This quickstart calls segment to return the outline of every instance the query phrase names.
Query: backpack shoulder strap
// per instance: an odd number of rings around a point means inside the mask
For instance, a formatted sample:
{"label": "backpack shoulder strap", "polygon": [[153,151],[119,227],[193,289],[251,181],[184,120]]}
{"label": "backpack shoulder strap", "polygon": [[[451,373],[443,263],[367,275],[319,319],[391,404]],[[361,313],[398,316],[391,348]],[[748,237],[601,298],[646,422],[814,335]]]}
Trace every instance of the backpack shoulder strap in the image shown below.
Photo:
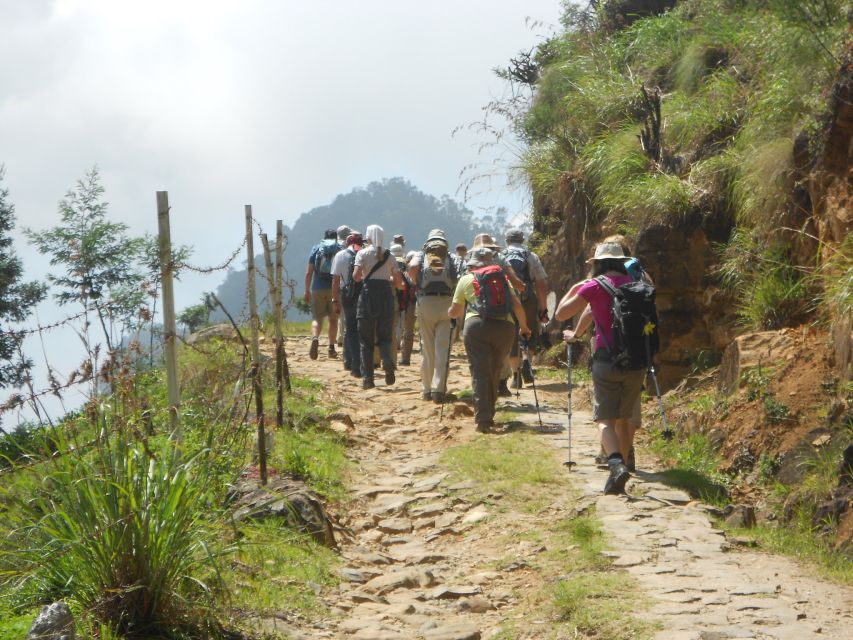
{"label": "backpack shoulder strap", "polygon": [[610,296],[615,298],[618,294],[618,291],[604,275],[595,278],[595,280]]}
{"label": "backpack shoulder strap", "polygon": [[372,268],[364,279],[365,281],[369,279],[376,271],[384,265],[388,258],[390,254],[390,250],[386,249],[381,259],[377,261],[377,262]]}

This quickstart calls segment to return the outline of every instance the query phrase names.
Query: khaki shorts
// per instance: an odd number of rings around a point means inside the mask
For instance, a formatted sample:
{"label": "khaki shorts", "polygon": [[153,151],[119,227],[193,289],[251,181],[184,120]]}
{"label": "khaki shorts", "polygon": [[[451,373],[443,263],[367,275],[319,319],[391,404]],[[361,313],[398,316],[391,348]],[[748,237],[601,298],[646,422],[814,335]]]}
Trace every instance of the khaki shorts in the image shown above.
{"label": "khaki shorts", "polygon": [[609,361],[597,358],[593,360],[592,375],[594,396],[593,411],[593,418],[597,421],[622,419],[627,420],[635,424],[639,424],[639,399],[645,376],[645,370],[636,370],[624,371],[615,369]]}
{"label": "khaki shorts", "polygon": [[310,306],[313,320],[320,321],[326,317],[336,317],[334,311],[333,306],[331,302],[332,298],[332,289],[318,289],[311,292],[311,302]]}

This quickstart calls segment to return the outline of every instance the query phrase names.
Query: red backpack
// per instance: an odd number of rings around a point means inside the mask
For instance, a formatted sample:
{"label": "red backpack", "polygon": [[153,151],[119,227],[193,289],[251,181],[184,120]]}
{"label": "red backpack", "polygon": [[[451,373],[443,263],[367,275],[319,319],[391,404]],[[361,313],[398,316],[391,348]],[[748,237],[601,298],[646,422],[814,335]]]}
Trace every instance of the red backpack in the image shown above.
{"label": "red backpack", "polygon": [[509,287],[506,277],[500,265],[491,265],[482,268],[468,270],[474,277],[473,285],[475,297],[474,306],[481,318],[505,319],[512,309]]}

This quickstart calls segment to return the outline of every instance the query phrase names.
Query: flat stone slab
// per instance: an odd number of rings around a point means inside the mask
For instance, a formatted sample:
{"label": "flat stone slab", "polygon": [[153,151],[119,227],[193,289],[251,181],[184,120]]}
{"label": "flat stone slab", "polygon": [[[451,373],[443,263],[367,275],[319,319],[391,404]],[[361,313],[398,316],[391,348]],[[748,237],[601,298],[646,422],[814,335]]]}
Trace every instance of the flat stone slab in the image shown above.
{"label": "flat stone slab", "polygon": [[474,524],[488,518],[490,514],[484,509],[479,508],[475,508],[470,511],[463,517],[462,522],[463,525],[469,525]]}
{"label": "flat stone slab", "polygon": [[454,599],[478,595],[482,592],[481,587],[474,585],[454,585],[450,586],[441,586],[434,589],[427,594],[427,599]]}
{"label": "flat stone slab", "polygon": [[400,588],[411,588],[419,585],[419,576],[417,571],[408,569],[404,569],[383,574],[372,579],[363,585],[360,589],[369,594],[383,595]]}
{"label": "flat stone slab", "polygon": [[383,532],[392,534],[409,533],[413,530],[413,523],[407,518],[387,518],[389,519],[380,520],[377,524],[377,528]]}
{"label": "flat stone slab", "polygon": [[418,492],[424,492],[431,491],[437,487],[448,475],[447,473],[441,473],[417,481],[412,485],[411,490]]}
{"label": "flat stone slab", "polygon": [[377,498],[371,506],[369,510],[370,514],[381,515],[395,513],[404,509],[407,505],[416,500],[416,497],[401,495],[384,495]]}
{"label": "flat stone slab", "polygon": [[470,623],[460,622],[451,622],[453,623],[441,624],[432,628],[424,629],[422,632],[424,640],[481,640],[481,633],[477,626]]}

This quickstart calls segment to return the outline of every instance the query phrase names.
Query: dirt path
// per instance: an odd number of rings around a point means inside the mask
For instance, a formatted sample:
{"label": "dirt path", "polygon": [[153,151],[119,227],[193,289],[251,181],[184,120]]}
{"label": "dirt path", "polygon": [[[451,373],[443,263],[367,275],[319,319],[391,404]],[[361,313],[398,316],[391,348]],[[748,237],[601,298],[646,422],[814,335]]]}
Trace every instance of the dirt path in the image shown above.
{"label": "dirt path", "polygon": [[[345,520],[355,537],[341,541],[343,581],[338,592],[322,594],[333,615],[307,628],[285,627],[290,638],[351,638],[365,640],[470,640],[497,637],[503,625],[524,616],[525,594],[542,586],[534,562],[545,547],[522,534],[539,530],[578,511],[578,500],[567,491],[555,491],[547,508],[534,512],[502,507],[500,494],[478,503],[466,498],[470,483],[453,484],[437,462],[442,450],[478,436],[463,404],[447,405],[443,422],[439,422],[439,406],[420,400],[419,361],[398,370],[396,385],[384,387],[380,370],[376,389],[364,393],[335,359],[308,360],[306,339],[296,338],[287,341],[291,370],[324,383],[324,394],[353,420],[347,434],[354,444],[350,453],[357,466],[353,500]],[[627,487],[631,497],[611,497],[600,495],[606,474],[591,463],[599,444],[588,411],[574,410],[574,467],[570,480],[580,497],[580,506],[593,505],[608,534],[613,565],[635,576],[651,605],[643,615],[659,626],[654,639],[776,638],[780,639],[849,638],[853,627],[853,590],[817,580],[788,559],[733,547],[714,527],[706,511],[682,492],[666,487],[638,461],[639,471]],[[555,456],[566,459],[565,384],[540,384],[540,401],[550,409],[542,414],[546,428],[538,433],[555,447]],[[529,620],[516,635],[501,638],[572,638],[585,636],[558,632],[542,621]],[[507,410],[525,410],[518,418],[538,432],[531,391],[523,390],[520,398],[502,402]],[[467,364],[461,356],[451,360],[451,391],[470,387]],[[517,558],[499,571],[493,570],[498,559]]]}

